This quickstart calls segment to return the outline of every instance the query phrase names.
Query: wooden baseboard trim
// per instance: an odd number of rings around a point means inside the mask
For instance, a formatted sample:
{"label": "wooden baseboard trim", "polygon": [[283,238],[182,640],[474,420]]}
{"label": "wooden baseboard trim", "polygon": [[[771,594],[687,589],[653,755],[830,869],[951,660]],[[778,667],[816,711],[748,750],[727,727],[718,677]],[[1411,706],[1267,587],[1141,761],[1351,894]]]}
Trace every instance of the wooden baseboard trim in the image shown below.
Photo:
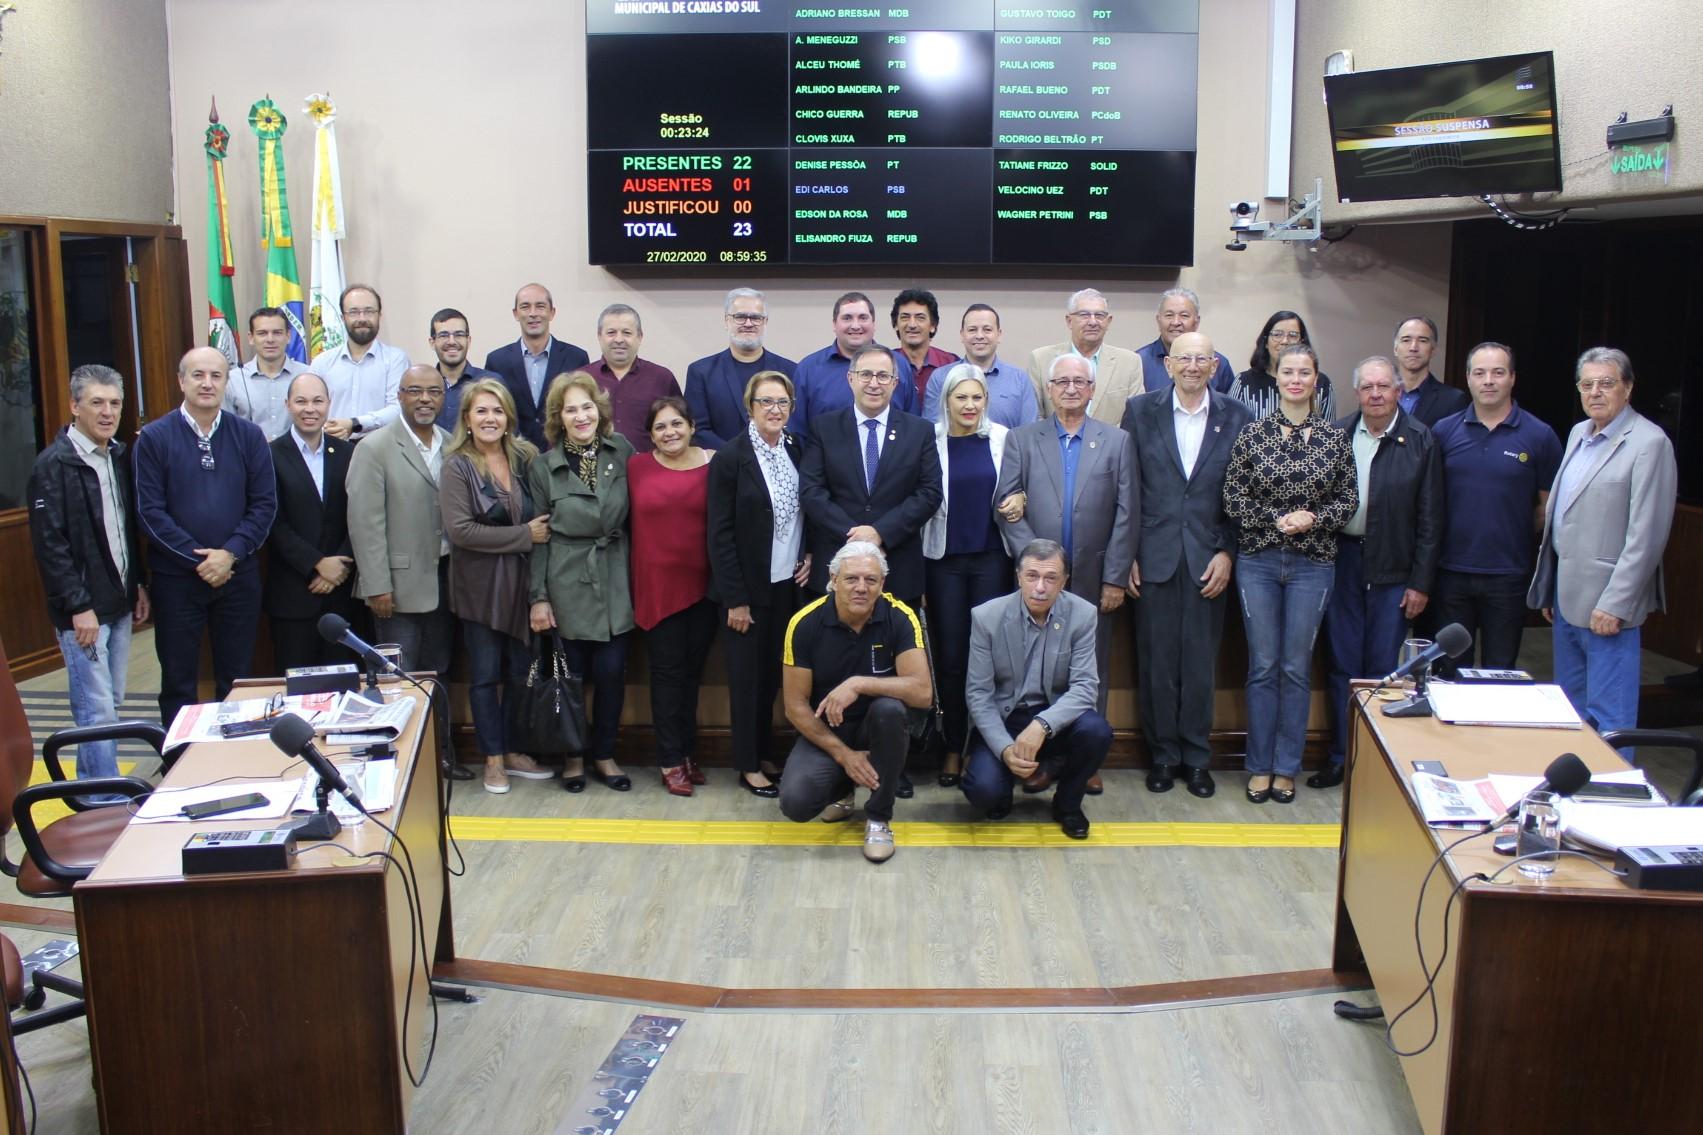
{"label": "wooden baseboard trim", "polygon": [[75,916],[72,911],[53,908],[0,903],[0,925],[72,933],[76,932]]}
{"label": "wooden baseboard trim", "polygon": [[1364,974],[1339,973],[1327,969],[1273,973],[1124,987],[1002,988],[853,988],[847,989],[725,988],[484,961],[464,958],[434,967],[434,979],[447,982],[699,1012],[1121,1012],[1167,1010],[1335,992],[1349,992],[1371,988]]}

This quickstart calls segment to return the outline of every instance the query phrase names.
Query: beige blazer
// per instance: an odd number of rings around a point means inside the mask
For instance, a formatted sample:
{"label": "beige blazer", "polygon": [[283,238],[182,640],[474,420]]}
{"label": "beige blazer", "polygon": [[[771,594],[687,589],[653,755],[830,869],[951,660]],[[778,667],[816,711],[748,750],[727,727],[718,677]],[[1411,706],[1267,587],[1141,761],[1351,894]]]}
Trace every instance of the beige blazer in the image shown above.
{"label": "beige blazer", "polygon": [[[399,418],[361,439],[351,458],[347,483],[349,532],[357,569],[356,598],[392,594],[397,613],[432,613],[439,605],[438,566],[444,540],[438,488],[410,433],[406,419]],[[449,436],[439,427],[433,428],[446,444]]]}
{"label": "beige blazer", "polygon": [[[1124,348],[1103,344],[1097,356],[1095,394],[1089,409],[1090,416],[1116,428],[1121,425],[1125,404],[1130,396],[1145,393],[1144,372],[1140,357],[1134,352]],[[1048,368],[1057,357],[1071,351],[1071,343],[1065,342],[1036,349],[1031,353],[1028,369],[1031,381],[1035,385],[1043,419],[1053,413],[1046,384]]]}

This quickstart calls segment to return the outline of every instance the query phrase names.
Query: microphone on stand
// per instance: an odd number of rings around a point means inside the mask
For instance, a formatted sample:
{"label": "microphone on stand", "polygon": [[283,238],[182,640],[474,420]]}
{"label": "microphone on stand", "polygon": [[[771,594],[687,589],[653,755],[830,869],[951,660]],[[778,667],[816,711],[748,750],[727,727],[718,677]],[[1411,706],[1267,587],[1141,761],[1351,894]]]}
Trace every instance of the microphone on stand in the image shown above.
{"label": "microphone on stand", "polygon": [[319,780],[316,795],[318,812],[295,826],[297,838],[307,840],[333,839],[341,830],[341,824],[329,808],[329,792],[334,790],[342,794],[357,811],[364,811],[358,790],[347,782],[335,767],[313,743],[315,731],[312,725],[296,714],[283,714],[271,728],[268,735],[273,744],[286,755],[306,761]]}
{"label": "microphone on stand", "polygon": [[326,613],[319,618],[317,625],[318,632],[325,641],[346,647],[361,657],[367,668],[369,681],[369,689],[376,689],[375,673],[383,673],[405,677],[402,669],[353,632],[347,619],[335,613]]}
{"label": "microphone on stand", "polygon": [[1451,623],[1441,629],[1430,647],[1379,680],[1379,686],[1387,686],[1410,675],[1417,675],[1414,693],[1402,701],[1384,705],[1383,715],[1394,717],[1432,717],[1432,710],[1426,690],[1430,666],[1443,657],[1457,658],[1469,652],[1473,641],[1471,633],[1458,623]]}

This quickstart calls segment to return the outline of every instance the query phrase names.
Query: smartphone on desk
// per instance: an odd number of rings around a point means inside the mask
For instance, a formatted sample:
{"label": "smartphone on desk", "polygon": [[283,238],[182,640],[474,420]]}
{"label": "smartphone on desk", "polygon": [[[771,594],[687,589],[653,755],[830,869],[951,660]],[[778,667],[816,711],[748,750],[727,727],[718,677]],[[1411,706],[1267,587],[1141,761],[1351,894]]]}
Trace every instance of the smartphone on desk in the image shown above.
{"label": "smartphone on desk", "polygon": [[184,805],[180,813],[191,820],[199,820],[249,809],[267,803],[267,797],[262,793],[252,792],[243,795]]}

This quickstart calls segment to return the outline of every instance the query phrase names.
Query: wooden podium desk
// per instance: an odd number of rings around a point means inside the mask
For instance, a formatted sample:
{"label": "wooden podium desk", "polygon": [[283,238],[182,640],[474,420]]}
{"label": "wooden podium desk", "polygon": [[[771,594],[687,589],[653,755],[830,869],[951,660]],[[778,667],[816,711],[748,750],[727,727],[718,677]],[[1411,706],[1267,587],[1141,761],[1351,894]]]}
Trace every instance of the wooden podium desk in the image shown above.
{"label": "wooden podium desk", "polygon": [[[404,1132],[412,1091],[402,1060],[404,1048],[418,1077],[430,1034],[429,972],[421,959],[399,868],[383,859],[359,860],[312,842],[286,871],[184,877],[180,849],[193,831],[273,827],[287,820],[241,821],[217,818],[199,823],[131,824],[89,878],[73,888],[101,1128],[107,1132],[319,1131]],[[399,740],[395,807],[378,817],[400,832],[412,857],[422,901],[426,943],[438,962],[454,959],[435,735],[422,712]],[[165,787],[193,786],[236,775],[301,777],[307,770],[260,737],[189,748],[164,780]],[[335,841],[360,852],[388,851],[405,863],[395,841],[371,821],[345,827]],[[272,682],[245,684],[244,696],[264,695],[279,688]]]}
{"label": "wooden podium desk", "polygon": [[[1421,1055],[1402,1058],[1404,1073],[1426,1133],[1472,1133],[1498,1129],[1564,1132],[1703,1131],[1703,1107],[1697,1092],[1703,1048],[1703,894],[1635,890],[1583,860],[1562,857],[1549,880],[1533,883],[1512,867],[1493,884],[1473,880],[1462,888],[1446,931],[1448,957],[1435,986],[1439,1023],[1436,1041]],[[1355,707],[1345,790],[1333,968],[1370,973],[1384,1011],[1393,1018],[1424,986],[1415,946],[1415,906],[1424,872],[1444,844],[1468,833],[1425,826],[1408,781],[1414,759],[1441,760],[1452,778],[1473,779],[1494,773],[1540,775],[1554,757],[1571,750],[1594,771],[1625,769],[1625,762],[1592,731],[1452,726],[1428,718],[1388,719],[1374,700],[1368,712]],[[1492,874],[1512,861],[1493,852],[1489,836],[1464,844],[1437,869],[1426,892],[1421,930],[1428,965],[1435,966],[1445,941],[1444,906],[1453,887],[1476,872]],[[1423,1002],[1394,1029],[1395,1046],[1409,1052],[1425,1043],[1433,1018]]]}

